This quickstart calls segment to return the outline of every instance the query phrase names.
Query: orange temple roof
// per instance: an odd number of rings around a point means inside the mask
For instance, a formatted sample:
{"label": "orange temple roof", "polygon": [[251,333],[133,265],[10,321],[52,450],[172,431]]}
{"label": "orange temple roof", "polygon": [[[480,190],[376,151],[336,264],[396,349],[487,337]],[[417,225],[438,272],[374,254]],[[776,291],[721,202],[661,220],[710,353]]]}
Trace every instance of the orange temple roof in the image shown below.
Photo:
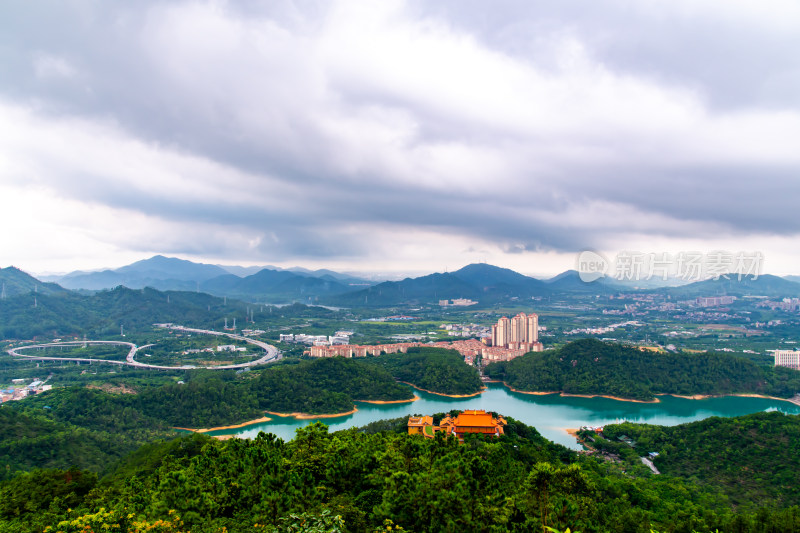
{"label": "orange temple roof", "polygon": [[458,415],[455,421],[455,426],[484,427],[490,427],[494,428],[497,424],[497,422],[491,415],[482,410],[466,410],[459,415]]}

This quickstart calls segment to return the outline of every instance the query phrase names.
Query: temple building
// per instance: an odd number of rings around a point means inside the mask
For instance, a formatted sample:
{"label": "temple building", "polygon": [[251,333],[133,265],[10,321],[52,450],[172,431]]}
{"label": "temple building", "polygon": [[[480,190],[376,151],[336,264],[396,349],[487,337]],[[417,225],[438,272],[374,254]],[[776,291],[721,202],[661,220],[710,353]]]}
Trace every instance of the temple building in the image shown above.
{"label": "temple building", "polygon": [[503,428],[507,423],[501,415],[495,418],[484,410],[465,410],[454,418],[448,415],[440,422],[439,426],[434,426],[432,416],[410,417],[408,421],[408,434],[421,434],[427,438],[433,438],[436,432],[443,432],[447,435],[454,434],[459,440],[463,441],[464,435],[469,433],[496,436],[504,434]]}
{"label": "temple building", "polygon": [[409,417],[407,425],[409,434],[422,434],[428,437],[433,437],[434,433],[433,419],[432,416],[423,416],[419,417]]}

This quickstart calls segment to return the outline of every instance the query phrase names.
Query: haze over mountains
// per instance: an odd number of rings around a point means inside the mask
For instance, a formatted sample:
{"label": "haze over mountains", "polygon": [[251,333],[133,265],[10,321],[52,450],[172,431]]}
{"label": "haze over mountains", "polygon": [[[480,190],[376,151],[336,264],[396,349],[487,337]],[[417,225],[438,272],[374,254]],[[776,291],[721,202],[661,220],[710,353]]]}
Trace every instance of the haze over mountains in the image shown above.
{"label": "haze over mountains", "polygon": [[676,286],[677,280],[620,281],[613,278],[603,278],[591,283],[583,282],[576,271],[570,270],[546,280],[537,279],[508,269],[481,263],[468,265],[453,272],[435,273],[399,281],[385,281],[377,283],[329,270],[311,271],[299,268],[283,270],[273,267],[225,267],[160,256],[155,256],[117,269],[94,272],[74,272],[54,279],[59,283],[41,281],[13,267],[0,269],[0,279],[6,297],[37,291],[46,294],[64,293],[68,290],[95,291],[124,286],[133,289],[149,287],[159,290],[200,292],[260,303],[285,303],[294,302],[343,306],[381,306],[407,304],[430,304],[446,299],[465,298],[477,301],[483,305],[563,294],[605,294],[632,290],[664,292],[678,299],[724,294],[737,295],[800,296],[800,283],[794,279],[763,275],[756,278],[708,280]]}

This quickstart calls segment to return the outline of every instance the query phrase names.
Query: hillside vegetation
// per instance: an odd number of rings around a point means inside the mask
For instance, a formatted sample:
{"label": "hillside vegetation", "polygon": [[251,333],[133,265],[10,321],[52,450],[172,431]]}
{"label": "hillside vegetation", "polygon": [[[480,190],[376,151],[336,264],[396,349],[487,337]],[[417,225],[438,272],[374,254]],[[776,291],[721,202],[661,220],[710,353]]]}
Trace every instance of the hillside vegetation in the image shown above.
{"label": "hillside vegetation", "polygon": [[414,347],[408,349],[408,353],[386,354],[366,360],[387,369],[396,379],[410,383],[422,389],[441,394],[456,395],[472,394],[481,391],[483,386],[478,373],[474,367],[465,364],[464,359],[457,351],[440,348]]}
{"label": "hillside vegetation", "polygon": [[119,287],[112,290],[102,291],[90,296],[70,292],[62,294],[37,294],[34,307],[34,294],[28,294],[0,300],[0,339],[29,339],[42,335],[53,337],[84,334],[94,337],[117,334],[122,323],[128,332],[151,328],[152,323],[173,322],[194,326],[222,323],[222,317],[239,312],[244,319],[245,307],[235,302],[225,305],[222,299],[205,294],[190,292],[175,292],[167,293],[148,288],[135,290]]}
{"label": "hillside vegetation", "polygon": [[235,424],[259,418],[267,411],[287,413],[331,414],[353,410],[355,400],[409,400],[414,396],[409,388],[396,382],[386,370],[359,360],[332,358],[273,365],[259,373],[207,372],[189,373],[190,381],[144,388],[137,394],[111,394],[100,390],[81,387],[57,388],[20,402],[12,402],[2,407],[3,411],[12,410],[35,414],[57,422],[119,433],[133,432],[137,443],[147,437],[148,429],[175,427],[202,428]]}
{"label": "hillside vegetation", "polygon": [[748,360],[725,354],[712,353],[698,354],[661,354],[620,345],[604,343],[593,339],[583,339],[566,345],[560,349],[537,353],[530,353],[507,362],[489,364],[485,373],[495,379],[500,379],[513,388],[525,391],[558,391],[571,394],[606,395],[639,400],[652,400],[656,394],[697,395],[719,395],[741,393],[752,393],[789,398],[800,392],[800,372],[780,367],[761,367]]}
{"label": "hillside vegetation", "polygon": [[[454,438],[429,439],[395,432],[363,433],[353,429],[332,434],[319,422],[298,430],[290,443],[262,433],[256,439],[219,441],[199,435],[149,444],[112,466],[103,478],[78,469],[33,471],[0,483],[0,533],[42,531],[47,525],[64,532],[90,531],[227,532],[278,531],[375,531],[380,527],[397,531],[542,531],[544,526],[590,532],[707,531],[765,532],[797,530],[800,524],[799,508],[732,508],[723,497],[689,479],[668,476],[632,477],[613,466],[582,456],[544,440],[534,429],[510,419],[503,438],[474,437],[461,444]],[[763,452],[774,451],[773,442]]]}
{"label": "hillside vegetation", "polygon": [[259,409],[276,412],[289,413],[297,412],[319,414],[340,413],[354,409],[354,400],[383,401],[409,400],[414,397],[409,388],[395,382],[391,374],[385,369],[371,365],[362,360],[335,357],[300,362],[299,364],[277,367],[264,372],[248,385],[257,400]]}
{"label": "hillside vegetation", "polygon": [[800,416],[786,415],[779,412],[764,412],[733,418],[712,417],[704,420],[672,427],[627,423],[605,426],[603,436],[612,441],[625,434],[636,442],[635,448],[640,456],[654,451],[660,453],[653,462],[663,474],[696,479],[699,484],[712,488],[719,488],[737,505],[775,505],[779,506],[800,505]]}
{"label": "hillside vegetation", "polygon": [[36,403],[26,401],[7,404],[0,407],[0,479],[7,479],[17,472],[40,468],[52,468],[67,469],[74,466],[97,473],[101,472],[113,462],[153,439],[165,437],[172,434],[160,421],[143,416],[140,412],[108,400],[111,395],[85,389],[64,389],[47,395],[48,402]]}

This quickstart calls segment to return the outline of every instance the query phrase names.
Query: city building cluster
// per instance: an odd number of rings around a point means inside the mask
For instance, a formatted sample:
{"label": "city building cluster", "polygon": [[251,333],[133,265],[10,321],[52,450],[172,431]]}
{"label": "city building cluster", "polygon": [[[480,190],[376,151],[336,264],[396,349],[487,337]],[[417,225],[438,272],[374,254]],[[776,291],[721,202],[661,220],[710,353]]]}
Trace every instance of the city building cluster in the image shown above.
{"label": "city building cluster", "polygon": [[196,354],[204,352],[225,352],[246,352],[247,348],[242,346],[230,345],[219,345],[214,348],[211,347],[199,349],[189,349],[182,351],[182,355]]}
{"label": "city building cluster", "polygon": [[457,306],[464,307],[474,305],[478,303],[478,301],[474,301],[470,299],[460,298],[459,299],[447,300],[439,300],[439,306],[445,307],[452,306]]}
{"label": "city building cluster", "polygon": [[501,317],[496,324],[491,327],[491,336],[487,342],[490,346],[500,348],[511,350],[520,350],[524,353],[532,351],[542,351],[542,345],[538,340],[539,329],[538,322],[538,315],[532,313],[528,315],[524,313],[519,313],[514,318]]}
{"label": "city building cluster", "polygon": [[[332,357],[339,356],[349,358],[357,357],[376,356],[383,354],[406,353],[410,347],[426,347],[450,349],[454,350],[464,357],[467,364],[472,364],[479,355],[485,358],[492,349],[486,347],[482,342],[474,339],[468,339],[451,342],[442,341],[438,342],[410,342],[390,343],[374,345],[362,345],[312,346],[305,354],[315,357]],[[489,360],[507,360],[491,358]]]}
{"label": "city building cluster", "polygon": [[244,329],[242,330],[241,331],[242,335],[247,336],[256,336],[265,334],[266,332],[265,330],[257,329]]}
{"label": "city building cluster", "polygon": [[800,311],[800,298],[784,298],[780,301],[772,301],[768,300],[757,304],[757,307],[761,307],[768,308],[772,310],[780,310],[790,312]]}
{"label": "city building cluster", "polygon": [[737,298],[734,296],[714,296],[712,297],[699,297],[694,300],[694,305],[698,307],[714,307],[733,304]]}
{"label": "city building cluster", "polygon": [[449,336],[462,337],[475,337],[479,338],[488,337],[490,334],[490,328],[486,326],[482,326],[477,324],[440,324],[440,329],[446,330]]}
{"label": "city building cluster", "polygon": [[[622,301],[631,299],[634,303],[625,303],[622,309],[617,308],[611,309],[603,309],[602,313],[608,315],[646,316],[650,311],[661,312],[669,312],[695,309],[718,308],[720,312],[729,311],[723,307],[732,304],[738,299],[734,296],[710,296],[678,301],[666,301],[671,297],[660,294],[633,294],[622,293],[607,297],[611,301],[615,300]],[[687,313],[702,316],[702,310]]]}
{"label": "city building cluster", "polygon": [[337,331],[334,335],[330,336],[322,335],[290,334],[279,334],[279,342],[302,344],[317,346],[347,345],[352,332],[344,331]]}
{"label": "city building cluster", "polygon": [[566,335],[586,334],[597,335],[613,332],[617,329],[630,326],[637,327],[644,326],[640,321],[626,321],[605,326],[597,327],[578,328],[563,332]]}
{"label": "city building cluster", "polygon": [[483,337],[482,340],[470,339],[449,342],[445,341],[435,342],[406,342],[371,345],[361,345],[321,343],[314,343],[306,353],[312,357],[330,357],[341,356],[347,358],[396,353],[406,353],[410,347],[433,347],[457,350],[464,358],[467,364],[472,364],[479,355],[485,362],[507,361],[532,351],[542,351],[543,347],[538,340],[538,315],[521,313],[511,319],[503,316],[491,329],[491,335]]}
{"label": "city building cluster", "polygon": [[47,385],[44,381],[37,379],[32,380],[28,385],[24,384],[28,379],[21,378],[17,379],[11,379],[13,386],[5,389],[0,389],[0,403],[23,399],[31,395],[46,391],[51,389],[53,385]]}
{"label": "city building cluster", "polygon": [[373,322],[383,322],[390,321],[388,322],[397,321],[412,321],[420,318],[415,316],[399,315],[391,315],[393,316],[369,318],[364,321]]}

